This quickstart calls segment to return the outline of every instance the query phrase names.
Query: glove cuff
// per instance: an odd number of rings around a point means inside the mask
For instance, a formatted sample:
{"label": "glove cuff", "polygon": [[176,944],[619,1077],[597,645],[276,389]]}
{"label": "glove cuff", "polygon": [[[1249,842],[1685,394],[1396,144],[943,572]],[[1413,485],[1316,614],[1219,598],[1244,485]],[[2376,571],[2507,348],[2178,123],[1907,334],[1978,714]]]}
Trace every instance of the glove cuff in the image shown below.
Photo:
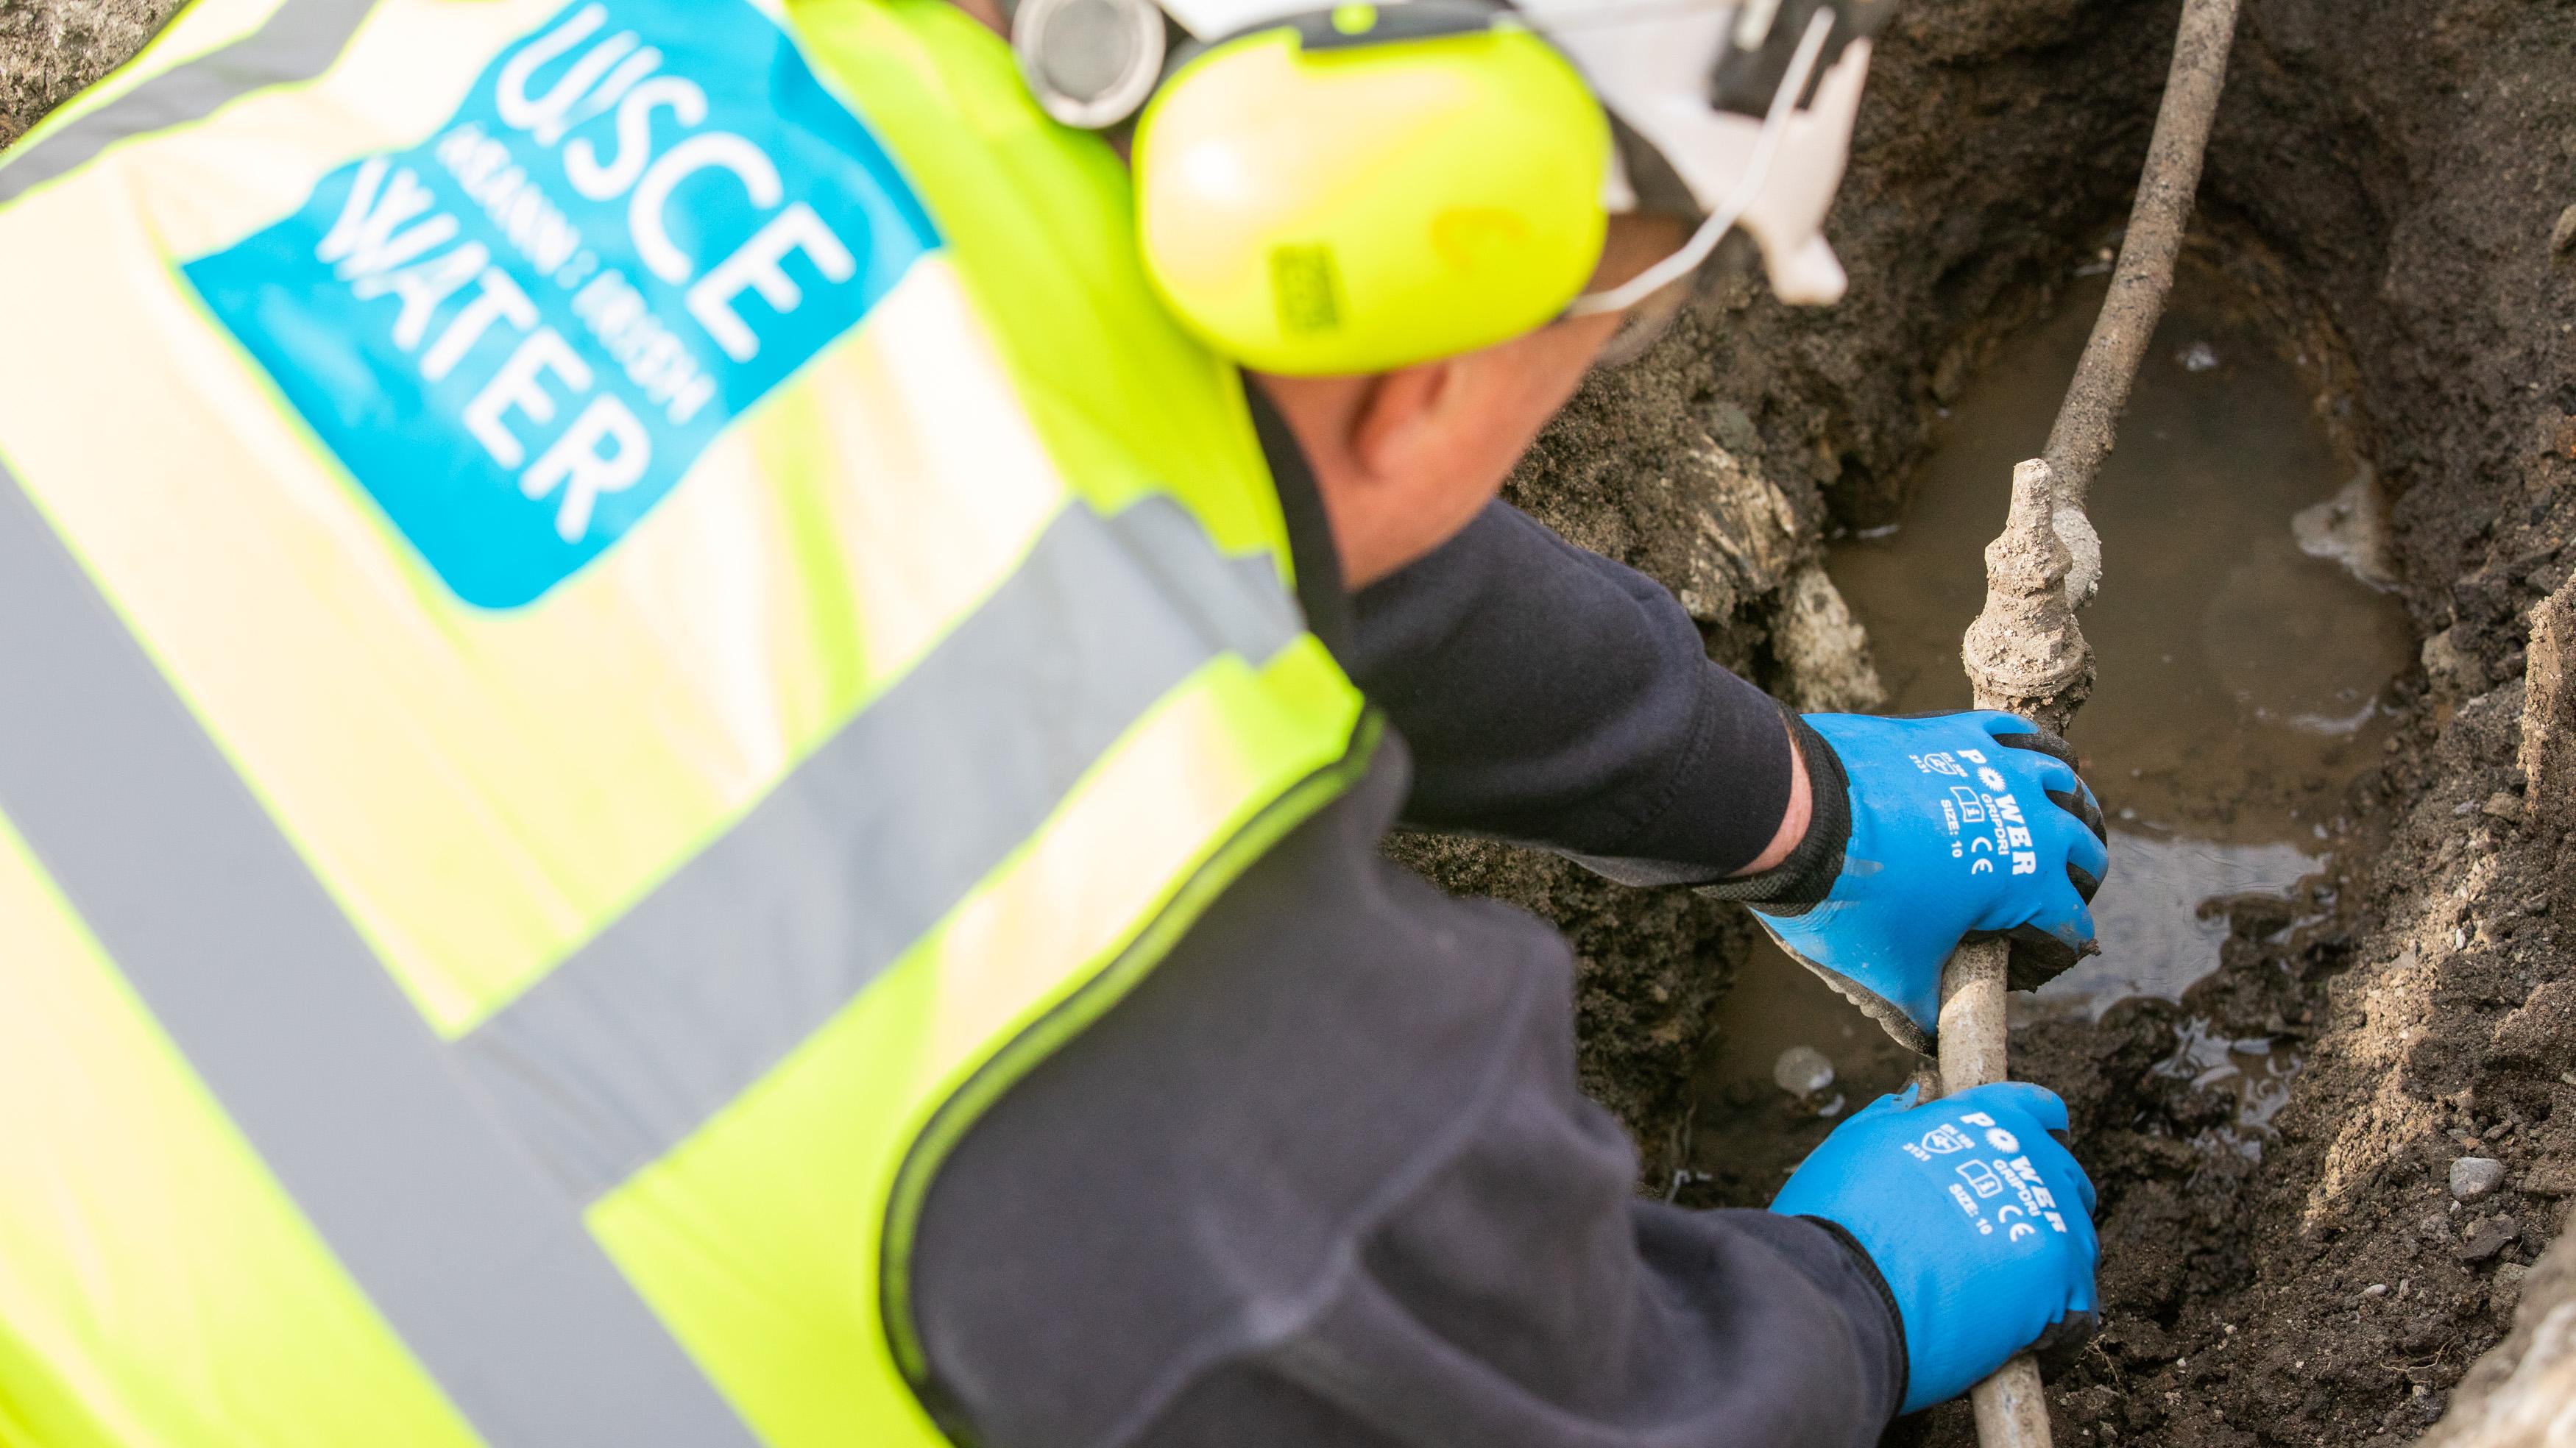
{"label": "glove cuff", "polygon": [[1767,915],[1799,916],[1827,897],[1840,873],[1852,829],[1847,775],[1837,752],[1804,718],[1784,707],[1782,712],[1809,779],[1810,819],[1805,835],[1781,864],[1758,874],[1720,881],[1699,887],[1699,893],[1713,899],[1737,901],[1759,906]]}

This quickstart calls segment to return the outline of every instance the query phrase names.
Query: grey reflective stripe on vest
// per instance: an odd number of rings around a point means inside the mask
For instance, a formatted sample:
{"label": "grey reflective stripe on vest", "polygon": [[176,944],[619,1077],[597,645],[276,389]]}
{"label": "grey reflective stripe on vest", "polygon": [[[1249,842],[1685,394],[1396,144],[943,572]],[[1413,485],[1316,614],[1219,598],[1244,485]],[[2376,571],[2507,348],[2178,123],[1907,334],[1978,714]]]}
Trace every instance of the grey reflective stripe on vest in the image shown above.
{"label": "grey reflective stripe on vest", "polygon": [[585,1231],[578,1207],[681,1140],[824,1024],[1047,818],[1094,760],[1168,690],[1221,651],[1263,660],[1300,632],[1298,617],[1266,560],[1222,558],[1179,506],[1154,498],[1107,521],[1076,504],[1050,524],[1019,570],[921,661],[716,842],[513,1004],[454,1047],[429,1029],[5,470],[0,470],[0,806],[168,1033],[373,1303],[482,1436],[498,1448],[744,1446],[756,1441]]}
{"label": "grey reflective stripe on vest", "polygon": [[0,204],[83,164],[119,140],[204,119],[227,102],[263,87],[315,78],[329,68],[378,0],[285,0],[266,22],[243,38],[149,78],[127,92],[79,116],[25,148],[0,169]]}
{"label": "grey reflective stripe on vest", "polygon": [[666,1152],[818,1030],[1040,827],[1084,772],[1152,704],[1220,651],[1264,660],[1303,628],[1267,561],[1223,559],[1179,506],[1156,497],[1106,521],[1078,504],[1058,515],[1013,577],[901,679],[803,763],[719,841],[461,1043],[464,1062],[571,1193],[588,1201]]}
{"label": "grey reflective stripe on vest", "polygon": [[588,1234],[573,1204],[517,1149],[423,1021],[4,469],[0,471],[0,806],[167,1032],[354,1279],[478,1432],[497,1448],[562,1448],[566,1445],[747,1445],[756,1441]]}

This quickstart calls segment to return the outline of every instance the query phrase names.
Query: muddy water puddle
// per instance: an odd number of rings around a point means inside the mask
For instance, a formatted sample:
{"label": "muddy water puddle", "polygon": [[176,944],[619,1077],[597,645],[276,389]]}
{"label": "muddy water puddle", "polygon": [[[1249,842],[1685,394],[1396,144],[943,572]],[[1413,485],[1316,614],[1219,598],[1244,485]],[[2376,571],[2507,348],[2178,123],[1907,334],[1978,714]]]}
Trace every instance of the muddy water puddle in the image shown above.
{"label": "muddy water puddle", "polygon": [[[2112,874],[2095,907],[2104,952],[2018,1004],[2018,1010],[2099,1014],[2117,1001],[2142,994],[2173,1000],[2217,967],[2227,920],[2206,901],[2249,892],[2284,892],[2323,865],[2345,826],[2337,812],[2344,782],[2382,749],[2381,693],[2412,656],[2404,610],[2364,579],[2379,578],[2377,500],[2365,464],[2341,445],[2310,369],[2282,354],[2215,276],[2187,268],[2135,387],[2115,450],[2093,488],[2089,511],[2104,540],[2105,583],[2080,620],[2097,653],[2099,683],[2071,733],[2111,825]],[[2053,314],[2008,341],[1949,411],[1896,529],[1835,544],[1828,568],[1869,633],[1892,713],[1969,707],[1958,641],[1983,603],[1983,548],[2002,524],[2012,465],[2040,452],[2106,287],[2098,276],[2071,283]],[[1837,1114],[1901,1083],[1915,1061],[1765,941],[1722,1007],[1708,1103],[1722,1115]],[[2190,1031],[2168,1071],[2237,1089],[2243,1147],[2255,1147],[2299,1062],[2267,1041],[2218,1041]],[[1781,1053],[1803,1045],[1833,1064],[1834,1082],[1794,1101],[1770,1080]]]}

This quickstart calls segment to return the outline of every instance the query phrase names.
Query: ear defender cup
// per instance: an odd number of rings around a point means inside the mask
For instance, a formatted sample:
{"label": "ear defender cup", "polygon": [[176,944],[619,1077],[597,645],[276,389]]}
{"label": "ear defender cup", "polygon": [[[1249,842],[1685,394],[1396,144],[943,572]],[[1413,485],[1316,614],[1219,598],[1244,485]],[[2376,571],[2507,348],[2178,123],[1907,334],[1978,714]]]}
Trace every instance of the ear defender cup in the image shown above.
{"label": "ear defender cup", "polygon": [[1096,129],[1124,119],[1140,105],[1158,82],[1165,58],[1164,17],[1152,0],[1021,0],[1012,9],[1012,41],[1025,80],[1052,118],[1069,125]]}
{"label": "ear defender cup", "polygon": [[1349,5],[1218,43],[1172,71],[1143,112],[1132,153],[1143,261],[1173,313],[1219,351],[1257,369],[1294,375],[1365,374],[1474,350],[1539,327],[1560,315],[1597,266],[1607,226],[1602,193],[1612,139],[1605,113],[1569,60],[1503,13],[1428,0],[1388,6]]}

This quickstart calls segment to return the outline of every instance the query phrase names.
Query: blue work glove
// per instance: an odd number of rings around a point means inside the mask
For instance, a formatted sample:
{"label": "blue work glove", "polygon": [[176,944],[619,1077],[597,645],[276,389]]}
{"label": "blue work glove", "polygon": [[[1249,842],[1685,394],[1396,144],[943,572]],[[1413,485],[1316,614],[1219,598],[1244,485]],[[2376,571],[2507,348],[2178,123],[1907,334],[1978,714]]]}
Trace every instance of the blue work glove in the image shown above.
{"label": "blue work glove", "polygon": [[1793,721],[1792,730],[1808,771],[1814,814],[1806,836],[1784,865],[1761,875],[1705,887],[1714,896],[1745,901],[1781,946],[1917,1052],[1932,1048],[1942,965],[1962,941],[2004,936],[2011,940],[2010,987],[2033,989],[2097,949],[2089,902],[2109,868],[2100,809],[2073,769],[2074,752],[2062,739],[2014,716],[1996,711],[1905,718],[1820,714]]}
{"label": "blue work glove", "polygon": [[1899,1412],[1913,1412],[1958,1395],[2025,1349],[2083,1340],[2096,1326],[2094,1188],[2060,1140],[2069,1122],[2064,1102],[2040,1086],[2008,1082],[1974,1088],[1927,1105],[1915,1105],[1915,1090],[1881,1098],[1833,1131],[1795,1171],[1772,1205],[1773,1212],[1823,1219],[1843,1229],[1868,1255],[1893,1299],[1908,1357],[1907,1390]]}

